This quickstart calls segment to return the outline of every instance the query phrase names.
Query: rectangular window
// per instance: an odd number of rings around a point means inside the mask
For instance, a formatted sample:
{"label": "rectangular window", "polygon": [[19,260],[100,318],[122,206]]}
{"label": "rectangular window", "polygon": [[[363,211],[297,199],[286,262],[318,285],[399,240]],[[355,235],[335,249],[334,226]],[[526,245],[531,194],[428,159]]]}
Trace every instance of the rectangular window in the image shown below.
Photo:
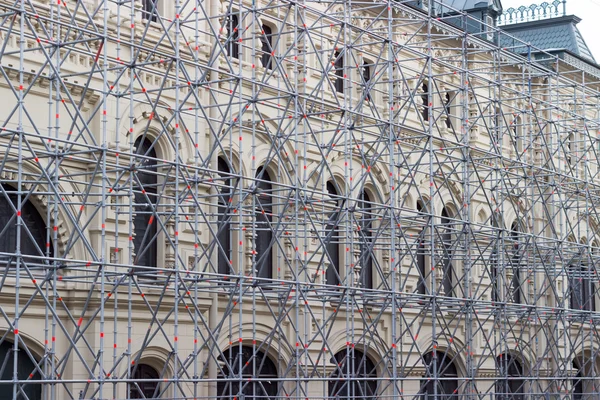
{"label": "rectangular window", "polygon": [[157,22],[158,18],[158,0],[143,0],[142,5],[142,19],[147,21]]}
{"label": "rectangular window", "polygon": [[335,82],[335,88],[337,93],[344,93],[344,60],[343,55],[336,51],[335,56],[334,67],[336,79]]}
{"label": "rectangular window", "polygon": [[239,59],[239,43],[238,45],[239,37],[239,29],[238,31],[239,20],[237,15],[232,13],[228,17],[226,21],[226,29],[227,33],[226,50],[228,55],[233,58]]}
{"label": "rectangular window", "polygon": [[371,100],[370,89],[371,85],[370,83],[372,76],[371,66],[371,62],[367,60],[365,60],[363,64],[362,72],[364,89],[365,93],[365,100],[369,101]]}
{"label": "rectangular window", "polygon": [[422,111],[422,117],[425,122],[429,121],[429,88],[427,83],[423,83],[421,89],[421,96],[422,108],[421,113]]}
{"label": "rectangular window", "polygon": [[446,128],[451,129],[452,129],[452,115],[451,111],[452,95],[449,91],[445,93],[444,102],[445,122]]}
{"label": "rectangular window", "polygon": [[273,32],[272,28],[267,25],[263,24],[262,27],[262,33],[261,37],[262,49],[261,47],[262,52],[261,61],[263,66],[267,69],[273,69],[273,42]]}

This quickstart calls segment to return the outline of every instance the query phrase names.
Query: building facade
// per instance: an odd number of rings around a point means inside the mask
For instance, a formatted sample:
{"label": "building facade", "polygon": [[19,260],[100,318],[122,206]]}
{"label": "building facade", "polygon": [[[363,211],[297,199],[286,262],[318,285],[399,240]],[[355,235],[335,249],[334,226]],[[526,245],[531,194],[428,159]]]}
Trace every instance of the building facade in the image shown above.
{"label": "building facade", "polygon": [[[127,398],[198,399],[476,399],[599,398],[599,295],[600,228],[599,205],[600,70],[575,26],[578,20],[561,14],[564,1],[502,14],[501,2],[405,1],[93,0],[0,0],[1,77],[0,198],[0,399],[123,399]],[[552,49],[533,40],[559,21],[570,26],[573,41]],[[545,22],[512,21],[546,9]]]}

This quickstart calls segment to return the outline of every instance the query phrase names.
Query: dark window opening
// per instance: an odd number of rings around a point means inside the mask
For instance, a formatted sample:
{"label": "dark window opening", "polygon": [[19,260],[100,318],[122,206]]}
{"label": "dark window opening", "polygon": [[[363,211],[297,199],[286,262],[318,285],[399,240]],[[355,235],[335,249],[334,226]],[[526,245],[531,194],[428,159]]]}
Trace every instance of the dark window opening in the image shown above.
{"label": "dark window opening", "polygon": [[445,124],[448,129],[452,128],[451,110],[451,106],[452,96],[451,95],[448,91],[446,94],[445,92],[444,105],[444,109],[446,118],[445,119]]}
{"label": "dark window opening", "polygon": [[497,247],[500,240],[501,229],[499,229],[502,223],[499,215],[495,213],[492,216],[492,227],[495,227],[494,231],[496,236],[493,243],[491,243],[492,248],[491,252],[490,261],[490,269],[492,288],[491,286],[492,291],[491,298],[493,302],[497,302],[502,300],[501,281],[500,270],[500,265],[499,252]]}
{"label": "dark window opening", "polygon": [[[15,254],[17,245],[17,234],[18,218],[15,210],[21,210],[20,243],[20,251],[23,256],[23,260],[31,271],[42,270],[50,261],[45,256],[54,257],[52,241],[49,237],[46,222],[32,202],[28,199],[23,203],[26,197],[25,193],[21,195],[22,205],[19,205],[18,191],[9,185],[2,184],[3,193],[0,192],[0,252]],[[14,256],[0,256],[0,265],[5,265],[16,262]],[[32,257],[40,257],[36,259]]]}
{"label": "dark window opening", "polygon": [[[447,400],[458,399],[458,370],[448,354],[440,351],[427,352],[423,357],[426,367],[426,373],[421,382],[421,400]],[[434,377],[438,377],[443,379],[434,379]]]}
{"label": "dark window opening", "polygon": [[575,164],[576,160],[576,148],[575,137],[574,133],[570,133],[568,136],[567,141],[568,141],[567,146],[567,161],[569,165],[571,165]]}
{"label": "dark window opening", "polygon": [[136,364],[132,369],[132,379],[135,381],[129,385],[129,398],[134,399],[156,399],[160,398],[159,377],[159,373],[152,367],[146,364]]}
{"label": "dark window opening", "polygon": [[335,354],[332,361],[335,365],[328,384],[329,398],[341,400],[352,399],[373,399],[377,398],[377,372],[373,361],[365,354],[358,350],[349,348]]}
{"label": "dark window opening", "polygon": [[579,365],[576,359],[572,362],[573,368],[576,372],[574,379],[572,380],[572,384],[573,400],[584,400],[584,380],[585,374],[583,370]]}
{"label": "dark window opening", "polygon": [[429,88],[427,84],[423,82],[422,89],[421,99],[422,103],[422,117],[424,121],[429,121]]}
{"label": "dark window opening", "polygon": [[570,277],[569,281],[570,291],[570,297],[571,309],[590,311],[595,311],[595,286],[592,277],[593,273],[587,265],[581,263],[581,260],[575,260],[579,262],[569,266],[569,273]]}
{"label": "dark window opening", "polygon": [[257,277],[269,279],[273,277],[273,242],[272,224],[273,202],[273,189],[271,176],[265,168],[259,167],[256,174],[258,191],[257,196],[255,216],[256,220],[256,266]]}
{"label": "dark window opening", "polygon": [[454,274],[452,260],[453,262],[453,245],[452,241],[453,237],[452,230],[452,220],[451,222],[452,215],[446,206],[444,207],[441,214],[441,226],[442,228],[441,237],[443,248],[443,254],[442,258],[443,266],[443,278],[442,283],[445,296],[453,296],[453,276]]}
{"label": "dark window opening", "polygon": [[[17,400],[23,400],[26,398],[30,400],[40,400],[42,397],[42,385],[35,382],[40,380],[40,374],[36,367],[37,361],[33,361],[26,352],[20,349],[15,353],[14,349],[14,344],[6,340],[0,346],[0,380],[5,382],[0,384],[0,400],[9,400],[13,399],[13,384],[9,382],[13,380],[13,372],[14,358],[16,353],[17,361],[17,377],[19,381],[26,382],[18,384],[17,393]],[[26,395],[24,397],[21,391]]]}
{"label": "dark window opening", "polygon": [[495,389],[496,395],[496,400],[524,400],[524,390],[523,367],[517,359],[510,355],[503,354],[496,358],[498,375],[502,378],[496,381]]}
{"label": "dark window opening", "polygon": [[158,4],[158,0],[143,0],[142,5],[142,19],[145,20],[153,22],[157,22],[158,18],[158,12],[157,8]]}
{"label": "dark window opening", "polygon": [[365,99],[368,101],[372,100],[371,99],[370,91],[371,87],[371,83],[370,82],[372,77],[371,70],[372,66],[371,68],[370,62],[365,60],[363,64],[362,70],[363,82],[365,93]]}
{"label": "dark window opening", "polygon": [[263,23],[262,28],[262,34],[260,39],[262,48],[261,47],[262,53],[261,60],[262,66],[268,69],[273,69],[273,57],[272,53],[273,51],[273,32],[271,27]]}
{"label": "dark window opening", "polygon": [[373,265],[374,257],[372,224],[373,214],[373,209],[370,197],[364,189],[361,193],[359,200],[359,208],[361,213],[359,222],[360,226],[359,238],[360,244],[360,258],[361,270],[360,281],[361,287],[370,289],[373,288]]}
{"label": "dark window opening", "polygon": [[515,221],[511,226],[510,241],[512,244],[512,254],[510,262],[511,265],[512,277],[510,284],[510,302],[519,304],[523,301],[522,297],[521,279],[520,268],[522,261],[522,253],[524,249],[524,246],[521,239],[521,231],[519,222]]}
{"label": "dark window opening", "polygon": [[225,351],[219,361],[223,364],[217,384],[217,394],[220,399],[240,399],[267,400],[277,398],[278,390],[278,384],[276,380],[278,376],[276,365],[269,357],[259,350],[254,351],[252,347],[246,346],[239,347],[235,346]]}
{"label": "dark window opening", "polygon": [[[419,275],[417,286],[417,293],[422,294],[426,294],[427,290],[427,278],[426,259],[427,253],[425,232],[426,233],[428,228],[424,227],[419,234],[419,238],[417,250],[417,255],[416,259],[417,263],[417,267]],[[417,211],[420,215],[424,209],[423,203],[419,200],[417,203]]]}
{"label": "dark window opening", "polygon": [[340,282],[340,242],[342,238],[342,232],[339,225],[340,207],[340,200],[337,191],[333,182],[329,181],[326,185],[328,193],[334,205],[334,210],[329,214],[325,232],[325,251],[326,249],[325,265],[327,265],[326,274],[326,284],[331,285],[338,285]]}
{"label": "dark window opening", "polygon": [[228,17],[226,20],[226,26],[228,41],[227,39],[226,50],[228,55],[233,58],[239,59],[239,27],[239,20],[237,15],[232,13],[228,15]]}
{"label": "dark window opening", "polygon": [[157,204],[157,185],[158,181],[157,176],[157,155],[152,143],[148,138],[139,137],[134,144],[134,152],[138,157],[135,162],[138,162],[133,183],[135,208],[135,215],[133,219],[133,224],[135,237],[133,241],[135,254],[134,265],[139,266],[157,268],[157,225],[155,214],[155,208]]}
{"label": "dark window opening", "polygon": [[217,233],[217,241],[219,246],[216,250],[218,253],[218,274],[225,275],[231,274],[231,266],[230,262],[231,256],[231,206],[230,202],[232,198],[233,189],[232,186],[232,180],[230,176],[230,169],[225,159],[218,157],[218,169],[219,175],[222,180],[218,202]]}
{"label": "dark window opening", "polygon": [[344,93],[344,57],[339,52],[335,52],[335,58],[334,67],[336,79],[335,82],[335,88],[336,92],[340,93]]}

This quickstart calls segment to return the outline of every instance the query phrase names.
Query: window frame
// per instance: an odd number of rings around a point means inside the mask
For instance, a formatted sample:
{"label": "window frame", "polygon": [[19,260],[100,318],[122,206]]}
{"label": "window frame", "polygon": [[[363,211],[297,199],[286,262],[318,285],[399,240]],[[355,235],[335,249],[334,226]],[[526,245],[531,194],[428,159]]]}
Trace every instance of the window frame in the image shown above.
{"label": "window frame", "polygon": [[274,25],[268,22],[263,22],[261,29],[261,34],[260,38],[261,46],[261,65],[267,70],[274,70],[276,66],[275,63],[275,58],[274,54],[275,50],[275,46],[273,42],[273,38],[277,35],[277,31]]}
{"label": "window frame", "polygon": [[[152,141],[145,135],[141,135],[134,141],[134,154],[138,156],[144,156],[143,163],[149,163],[148,172],[140,172],[140,167],[136,166],[135,172],[136,176],[133,183],[134,194],[133,199],[136,204],[134,207],[135,211],[135,215],[132,222],[134,235],[133,244],[135,256],[133,260],[133,265],[140,267],[138,270],[145,275],[150,271],[150,276],[145,276],[145,278],[152,279],[156,279],[156,274],[151,272],[158,267],[158,237],[159,235],[156,211],[159,196],[158,191],[158,154],[156,148],[156,143]],[[150,146],[142,153],[139,147],[140,143],[146,143]],[[140,263],[140,257],[145,257],[150,262],[146,263]],[[141,210],[139,204],[145,204],[144,210]],[[146,244],[146,238],[149,238],[150,243]],[[147,177],[149,181],[146,183],[143,182]],[[137,221],[140,226],[135,226]]]}
{"label": "window frame", "polygon": [[[274,255],[275,257],[272,226],[273,224],[273,186],[274,182],[268,169],[265,165],[257,168],[255,177],[257,180],[256,185],[259,190],[256,197],[258,201],[255,210],[255,223],[256,227],[255,246],[255,263],[254,268],[257,278],[262,279],[273,279]],[[270,191],[266,195],[261,192],[265,190]],[[269,201],[263,203],[261,197]]]}
{"label": "window frame", "polygon": [[238,42],[240,37],[239,26],[239,19],[238,12],[233,10],[227,14],[225,20],[225,27],[227,34],[226,48],[225,50],[227,55],[232,58],[240,60],[240,46]]}

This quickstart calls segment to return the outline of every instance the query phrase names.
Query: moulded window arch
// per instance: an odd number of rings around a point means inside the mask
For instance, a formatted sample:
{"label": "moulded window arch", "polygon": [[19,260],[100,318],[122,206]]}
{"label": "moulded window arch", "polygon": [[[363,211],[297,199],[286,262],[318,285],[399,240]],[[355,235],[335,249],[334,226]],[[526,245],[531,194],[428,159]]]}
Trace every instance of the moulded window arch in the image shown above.
{"label": "moulded window arch", "polygon": [[[36,368],[37,360],[34,362],[24,350],[20,349],[16,354],[17,360],[17,378],[22,382],[17,389],[17,393],[23,391],[29,400],[38,400],[42,399],[42,385],[35,382],[41,379],[38,369]],[[0,345],[0,381],[12,381],[13,377],[13,366],[15,354],[14,347],[14,343],[6,340]],[[0,400],[11,400],[13,392],[12,383],[0,384]],[[26,398],[21,394],[17,394],[17,399],[21,400]]]}
{"label": "moulded window arch", "polygon": [[524,373],[522,364],[513,356],[509,354],[502,354],[496,358],[499,379],[496,382],[495,388],[496,396],[496,400],[524,400],[524,386],[525,380],[523,379]]}
{"label": "moulded window arch", "polygon": [[333,210],[329,213],[325,227],[325,249],[326,253],[324,262],[327,266],[326,273],[326,283],[329,285],[340,285],[341,244],[343,233],[341,228],[339,222],[343,200],[340,199],[339,194],[333,181],[328,181],[326,185],[327,192],[331,199],[333,204]]}
{"label": "moulded window arch", "polygon": [[361,192],[358,203],[358,207],[360,211],[359,224],[360,228],[359,233],[360,253],[359,262],[361,266],[360,279],[360,286],[364,288],[373,288],[373,274],[374,252],[373,222],[374,218],[374,213],[373,204],[367,190],[363,189]]}
{"label": "moulded window arch", "polygon": [[221,365],[219,377],[217,384],[217,394],[219,399],[226,399],[241,398],[261,400],[274,399],[278,396],[278,384],[276,379],[278,376],[277,366],[269,356],[258,349],[254,350],[252,346],[232,346],[225,351],[219,358]]}
{"label": "moulded window arch", "polygon": [[[32,272],[40,269],[49,262],[45,257],[54,257],[52,239],[49,239],[47,226],[45,221],[35,206],[30,200],[31,196],[26,200],[27,193],[21,194],[21,204],[19,205],[18,191],[8,184],[1,184],[0,201],[0,252],[15,254],[17,242],[17,214],[14,210],[20,210],[22,223],[20,230],[20,251],[23,256],[23,260]],[[1,265],[5,265],[9,262],[15,263],[14,257],[0,255]]]}
{"label": "moulded window arch", "polygon": [[445,296],[454,296],[453,280],[454,276],[453,255],[454,250],[453,247],[453,224],[452,219],[454,216],[451,210],[447,206],[442,209],[441,216],[441,238],[443,254],[442,259],[443,275],[442,284]]}
{"label": "moulded window arch", "polygon": [[353,399],[376,399],[378,392],[377,371],[374,363],[368,355],[355,348],[349,348],[346,350],[342,350],[336,353],[331,361],[335,364],[334,370],[330,377],[328,387],[329,397],[333,399],[346,400]]}
{"label": "moulded window arch", "polygon": [[274,198],[273,195],[273,182],[270,174],[267,168],[263,167],[259,167],[256,172],[257,186],[257,192],[255,216],[256,224],[256,253],[255,257],[256,263],[256,275],[260,278],[264,278],[269,279],[273,277],[273,234],[272,230]]}
{"label": "moulded window arch", "polygon": [[571,381],[571,390],[573,394],[573,400],[579,400],[596,399],[597,387],[598,370],[596,362],[597,356],[592,353],[585,355],[581,353],[573,359],[572,363],[573,373]]}
{"label": "moulded window arch", "polygon": [[219,175],[222,180],[222,185],[219,191],[218,202],[217,233],[217,241],[219,246],[216,250],[218,253],[218,274],[223,275],[228,275],[232,273],[230,260],[231,260],[232,245],[231,230],[231,203],[233,192],[232,180],[231,175],[231,171],[227,162],[223,157],[218,157],[218,169]]}
{"label": "moulded window arch", "polygon": [[132,368],[131,378],[133,382],[129,384],[129,399],[156,399],[160,398],[160,386],[159,382],[160,376],[159,372],[153,367],[144,363],[136,363]]}
{"label": "moulded window arch", "polygon": [[[458,398],[458,369],[454,361],[449,354],[441,351],[431,351],[422,356],[426,369],[426,373],[421,382],[421,400],[450,400]],[[436,376],[443,379],[434,379]],[[437,397],[433,396],[437,393]]]}
{"label": "moulded window arch", "polygon": [[[157,155],[153,142],[143,135],[136,139],[134,146],[134,151],[139,161],[137,166],[133,183],[135,210],[135,215],[133,219],[134,237],[133,243],[135,254],[134,265],[144,267],[156,268],[158,247],[157,242],[157,223],[155,215],[155,210],[158,199],[158,194]],[[149,277],[156,277],[152,273]]]}

